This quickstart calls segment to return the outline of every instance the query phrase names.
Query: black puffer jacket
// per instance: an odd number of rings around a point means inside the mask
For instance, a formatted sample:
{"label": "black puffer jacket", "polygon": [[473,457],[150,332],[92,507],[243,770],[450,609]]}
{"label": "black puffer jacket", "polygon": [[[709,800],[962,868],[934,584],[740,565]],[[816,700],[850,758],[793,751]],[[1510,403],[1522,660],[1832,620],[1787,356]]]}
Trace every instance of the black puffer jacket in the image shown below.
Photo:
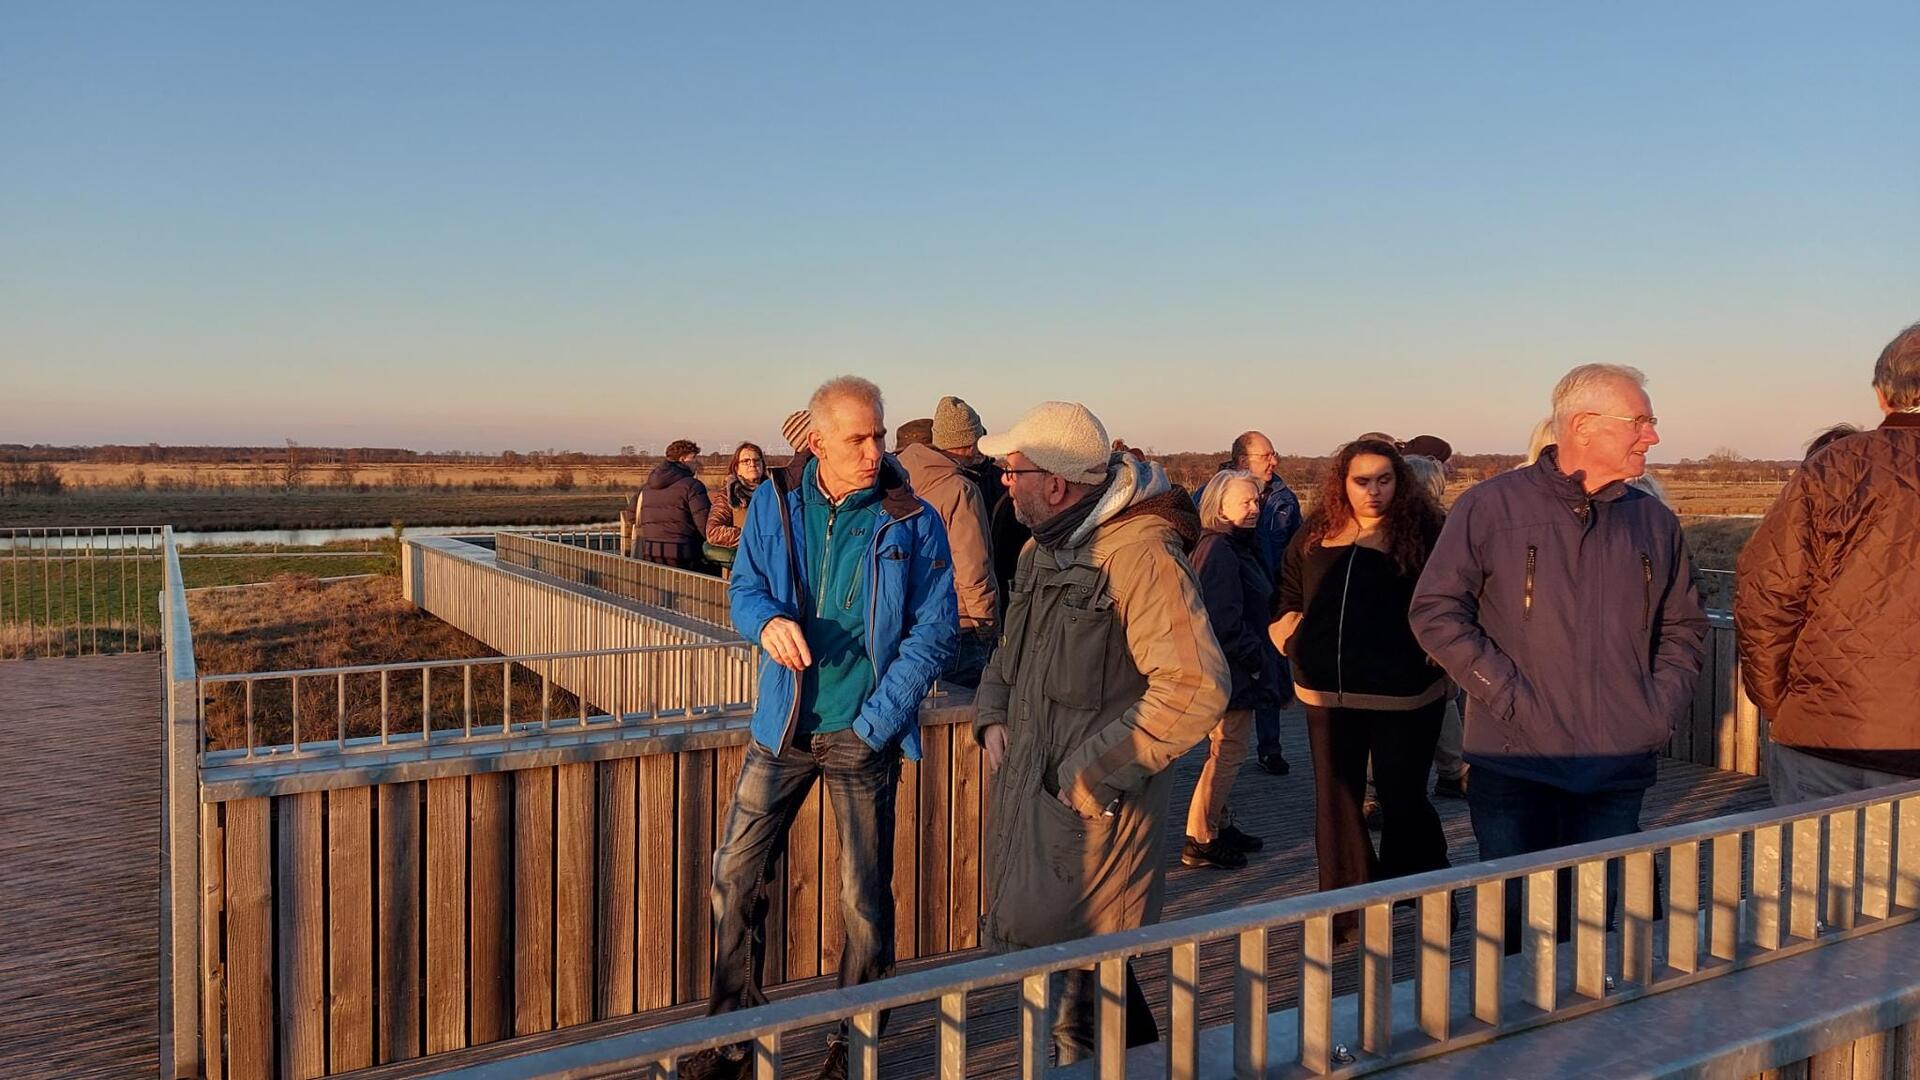
{"label": "black puffer jacket", "polygon": [[1302,528],[1290,542],[1282,560],[1281,583],[1274,611],[1274,619],[1293,611],[1303,615],[1286,644],[1296,695],[1306,705],[1385,711],[1407,711],[1440,699],[1445,693],[1445,676],[1415,640],[1407,615],[1417,575],[1402,572],[1390,555],[1359,544],[1324,547]]}
{"label": "black puffer jacket", "polygon": [[1279,705],[1276,655],[1266,632],[1274,587],[1252,529],[1240,529],[1229,532],[1209,531],[1201,538],[1190,559],[1213,632],[1228,662],[1231,682],[1230,712]]}
{"label": "black puffer jacket", "polygon": [[641,505],[640,533],[643,543],[643,553],[648,559],[697,561],[700,557],[711,506],[707,488],[686,465],[668,460],[655,468],[647,479]]}

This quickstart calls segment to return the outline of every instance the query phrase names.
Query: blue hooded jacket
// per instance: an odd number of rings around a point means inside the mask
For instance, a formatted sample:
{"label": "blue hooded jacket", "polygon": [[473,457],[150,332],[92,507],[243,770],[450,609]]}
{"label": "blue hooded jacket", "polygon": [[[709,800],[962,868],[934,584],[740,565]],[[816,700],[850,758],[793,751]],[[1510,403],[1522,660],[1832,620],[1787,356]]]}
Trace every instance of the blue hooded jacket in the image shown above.
{"label": "blue hooded jacket", "polygon": [[[887,457],[877,480],[883,490],[878,526],[873,529],[857,598],[867,611],[866,642],[877,683],[854,721],[853,731],[875,751],[898,743],[911,761],[920,759],[919,712],[924,697],[958,644],[958,611],[947,536],[938,514],[912,493],[904,468]],[[803,495],[781,479],[760,486],[750,501],[728,590],[733,626],[743,637],[758,644],[765,625],[774,618],[786,617],[802,624],[813,592],[803,523]],[[798,675],[763,655],[759,676],[759,700],[750,728],[753,739],[771,752],[783,752],[795,732],[800,695]],[[778,502],[785,498],[791,522],[791,549]]]}

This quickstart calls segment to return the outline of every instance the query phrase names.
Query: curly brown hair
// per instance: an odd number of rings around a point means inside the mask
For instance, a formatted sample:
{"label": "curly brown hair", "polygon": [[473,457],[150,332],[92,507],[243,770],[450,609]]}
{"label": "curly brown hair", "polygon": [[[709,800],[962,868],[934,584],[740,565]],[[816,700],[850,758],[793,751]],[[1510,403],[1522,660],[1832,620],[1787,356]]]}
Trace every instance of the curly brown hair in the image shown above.
{"label": "curly brown hair", "polygon": [[1383,457],[1391,462],[1395,478],[1395,494],[1387,509],[1384,527],[1388,553],[1402,573],[1412,575],[1421,571],[1437,537],[1445,516],[1425,488],[1414,477],[1402,454],[1393,444],[1375,439],[1361,438],[1342,446],[1321,482],[1314,509],[1305,526],[1309,543],[1318,543],[1341,532],[1354,520],[1351,505],[1345,490],[1351,462],[1363,453]]}
{"label": "curly brown hair", "polygon": [[682,439],[676,439],[667,446],[664,456],[668,459],[676,461],[689,454],[696,455],[701,454],[701,449],[698,444],[690,440]]}

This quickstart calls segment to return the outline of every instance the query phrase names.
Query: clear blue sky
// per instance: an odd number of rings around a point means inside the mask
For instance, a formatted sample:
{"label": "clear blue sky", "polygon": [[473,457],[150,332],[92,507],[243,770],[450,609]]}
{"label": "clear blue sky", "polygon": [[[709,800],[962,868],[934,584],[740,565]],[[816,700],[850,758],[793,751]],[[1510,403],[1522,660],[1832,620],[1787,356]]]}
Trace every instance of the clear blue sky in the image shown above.
{"label": "clear blue sky", "polygon": [[851,370],[882,382],[892,423],[927,414],[940,393],[966,395],[996,428],[1048,396],[1086,400],[1117,435],[1160,450],[1221,448],[1242,427],[1264,427],[1284,451],[1320,452],[1364,429],[1443,433],[1465,450],[1518,450],[1560,370],[1593,359],[1646,368],[1671,460],[1728,445],[1755,456],[1787,455],[1828,422],[1874,418],[1868,377],[1879,348],[1920,313],[1920,4],[1533,3],[809,5],[780,4],[8,4],[0,26],[0,442],[278,442],[487,449],[766,438],[821,378]]}

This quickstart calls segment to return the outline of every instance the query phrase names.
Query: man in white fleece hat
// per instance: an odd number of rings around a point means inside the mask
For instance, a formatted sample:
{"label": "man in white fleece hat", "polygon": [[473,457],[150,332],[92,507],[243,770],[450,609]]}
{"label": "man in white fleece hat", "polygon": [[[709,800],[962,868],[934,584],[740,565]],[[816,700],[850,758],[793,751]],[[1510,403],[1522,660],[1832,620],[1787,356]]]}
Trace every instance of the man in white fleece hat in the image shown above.
{"label": "man in white fleece hat", "polygon": [[[1034,539],[1021,554],[1000,644],[978,687],[975,734],[995,772],[987,849],[1000,863],[987,871],[999,883],[985,922],[985,945],[1007,951],[1133,928],[1158,920],[1164,891],[1166,822],[1172,779],[1167,766],[1208,734],[1225,709],[1230,679],[1186,557],[1202,531],[1191,499],[1170,484],[1161,466],[1110,450],[1105,427],[1084,405],[1050,401],[1031,410],[1010,431],[980,439],[980,451],[1003,460],[1005,486]],[[1095,974],[1088,970],[1063,973],[1052,1032],[1059,1064],[1081,1060],[1094,1052]],[[1126,1043],[1140,1045],[1158,1039],[1152,1015],[1129,971]]]}

